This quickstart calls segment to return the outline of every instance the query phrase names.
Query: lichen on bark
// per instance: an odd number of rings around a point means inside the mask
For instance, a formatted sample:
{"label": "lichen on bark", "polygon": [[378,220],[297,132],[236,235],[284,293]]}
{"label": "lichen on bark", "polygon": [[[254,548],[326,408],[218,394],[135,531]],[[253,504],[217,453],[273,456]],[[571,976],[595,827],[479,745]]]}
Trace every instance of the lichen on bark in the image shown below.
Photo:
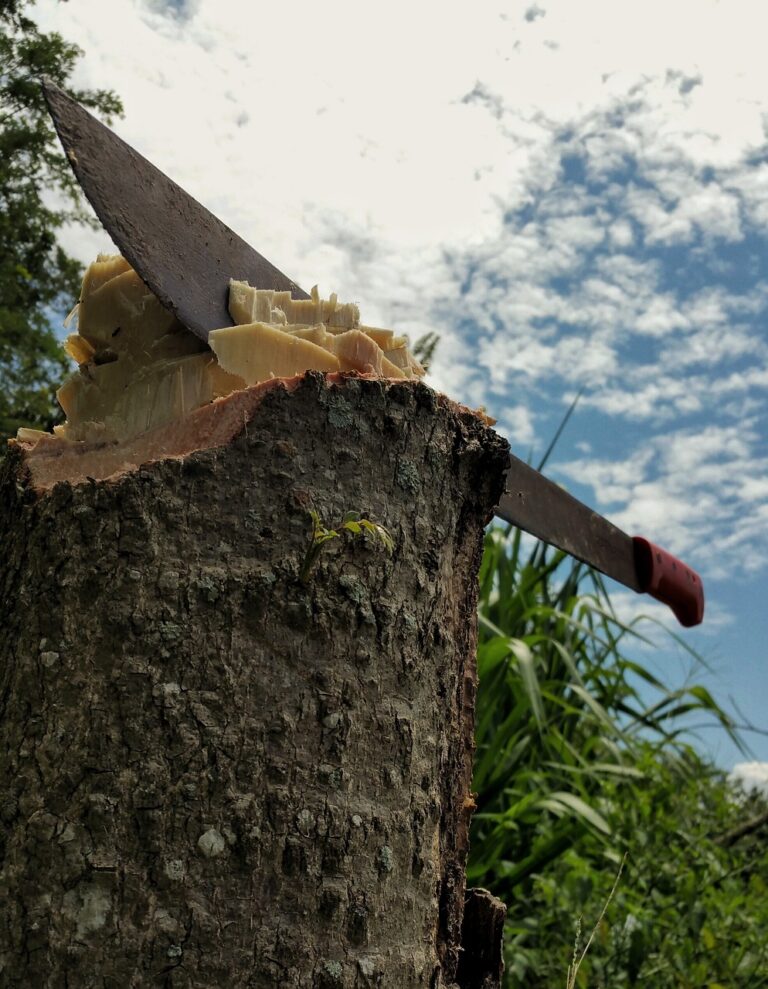
{"label": "lichen on bark", "polygon": [[[332,383],[312,372],[294,390],[271,389],[228,445],[149,464],[114,479],[34,489],[19,450],[6,457],[0,487],[2,625],[0,629],[0,811],[4,838],[0,871],[0,984],[12,986],[318,987],[328,989],[447,987],[455,981],[460,951],[469,816],[475,671],[476,585],[484,527],[500,494],[507,445],[476,417],[422,385],[350,377]],[[329,543],[306,582],[298,579],[311,531],[309,507],[332,520],[353,509],[384,525],[396,543],[391,556],[356,540]]]}

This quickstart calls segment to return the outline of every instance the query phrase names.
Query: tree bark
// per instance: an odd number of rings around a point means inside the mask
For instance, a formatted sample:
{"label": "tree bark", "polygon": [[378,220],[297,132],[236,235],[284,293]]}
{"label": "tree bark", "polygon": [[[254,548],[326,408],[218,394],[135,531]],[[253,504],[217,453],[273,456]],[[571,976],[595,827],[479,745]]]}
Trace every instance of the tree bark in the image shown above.
{"label": "tree bark", "polygon": [[477,888],[466,891],[462,931],[462,940],[457,975],[457,980],[461,989],[500,989],[504,972],[503,951],[503,930],[507,907],[487,890]]}
{"label": "tree bark", "polygon": [[[11,987],[273,987],[325,989],[445,987],[454,984],[459,963],[469,819],[475,687],[476,583],[484,527],[501,492],[507,445],[475,415],[438,396],[424,385],[308,374],[293,390],[276,386],[247,415],[238,434],[226,445],[152,463],[114,478],[35,490],[21,450],[8,454],[0,483],[0,593],[0,809],[3,838],[0,878],[0,985]],[[385,525],[396,543],[391,557],[371,539],[341,538],[325,544],[307,582],[299,579],[310,541],[310,506],[331,527],[352,509]]]}

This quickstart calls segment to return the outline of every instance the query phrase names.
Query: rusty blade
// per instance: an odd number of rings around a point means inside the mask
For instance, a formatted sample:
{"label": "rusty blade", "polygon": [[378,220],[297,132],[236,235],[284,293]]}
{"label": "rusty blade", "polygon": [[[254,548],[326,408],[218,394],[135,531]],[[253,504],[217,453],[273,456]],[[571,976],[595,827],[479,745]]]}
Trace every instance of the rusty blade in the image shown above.
{"label": "rusty blade", "polygon": [[505,481],[505,490],[496,512],[498,516],[597,569],[635,591],[641,592],[645,589],[638,574],[633,538],[628,535],[527,464],[511,455]]}
{"label": "rusty blade", "polygon": [[[295,298],[308,298],[307,294],[176,184],[49,81],[44,83],[44,92],[58,132],[79,183],[117,246],[161,302],[206,342],[209,331],[232,323],[226,309],[229,278],[246,279],[257,287],[291,291]],[[685,626],[699,624],[703,616],[703,587],[697,574],[675,557],[641,537],[632,538],[519,459],[511,455],[504,492],[496,513],[502,518],[566,552],[638,592],[646,592],[669,605]]]}
{"label": "rusty blade", "polygon": [[291,291],[294,298],[310,298],[306,293],[221,221],[47,78],[43,83],[44,94],[63,148],[81,187],[108,233],[124,256],[158,298],[186,326],[205,342],[211,330],[233,324],[227,309],[228,279],[247,280],[256,287]]}

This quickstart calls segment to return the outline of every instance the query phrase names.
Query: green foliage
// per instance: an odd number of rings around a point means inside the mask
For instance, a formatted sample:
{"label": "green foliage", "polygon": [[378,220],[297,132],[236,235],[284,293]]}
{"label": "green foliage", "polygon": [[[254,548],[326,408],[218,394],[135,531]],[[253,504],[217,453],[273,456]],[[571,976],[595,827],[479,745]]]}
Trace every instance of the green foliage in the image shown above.
{"label": "green foliage", "polygon": [[[648,648],[639,623],[624,625],[614,614],[599,574],[540,544],[527,553],[521,533],[494,528],[488,533],[480,579],[479,689],[474,789],[478,791],[468,882],[489,888],[508,904],[506,947],[508,989],[563,987],[584,945],[573,946],[578,921],[589,931],[610,899],[574,981],[574,987],[628,987],[638,985],[682,989],[768,985],[768,962],[764,934],[768,920],[768,857],[759,838],[750,835],[727,846],[717,838],[766,802],[742,797],[686,742],[685,718],[694,712],[716,719],[732,733],[730,721],[703,686],[669,689],[627,652]],[[629,856],[621,882],[610,896],[623,855]]]}
{"label": "green foliage", "polygon": [[369,536],[390,554],[394,548],[394,541],[386,528],[363,517],[359,512],[351,511],[345,514],[336,529],[327,529],[316,510],[310,510],[309,514],[312,522],[312,529],[309,545],[299,575],[301,581],[306,584],[309,580],[323,547],[331,540],[340,538],[342,533],[346,532],[353,538]]}
{"label": "green foliage", "polygon": [[58,232],[66,223],[96,224],[87,212],[78,187],[58,143],[42,95],[40,79],[44,74],[71,92],[81,103],[109,117],[122,111],[117,96],[104,90],[72,90],[67,83],[82,52],[55,33],[43,34],[24,12],[31,6],[30,0],[0,0],[0,438],[11,435],[22,425],[48,429],[59,417],[54,391],[69,365],[56,338],[53,321],[76,302],[81,266],[65,252],[57,241]]}
{"label": "green foliage", "polygon": [[[648,745],[643,762],[644,782],[630,793],[611,786],[603,796],[616,847],[628,849],[629,863],[580,971],[577,987],[627,987],[653,985],[662,989],[697,989],[701,987],[758,987],[768,985],[768,949],[764,935],[768,918],[768,854],[764,836],[749,837],[725,849],[716,838],[749,812],[751,803],[766,801],[741,795],[691,750],[666,759]],[[510,922],[510,986],[561,986],[576,918],[596,915],[613,879],[612,865],[602,848],[588,838],[571,847],[555,865],[533,878],[526,910],[537,915],[536,929],[524,927],[520,914]]]}
{"label": "green foliage", "polygon": [[607,910],[616,892],[627,857],[626,852],[620,864],[616,878],[598,919],[585,945],[581,944],[581,918],[577,919],[573,958],[567,974],[566,989],[575,989],[580,968],[587,955],[595,937],[599,932]]}
{"label": "green foliage", "polygon": [[421,364],[428,371],[433,358],[440,340],[439,334],[432,332],[427,332],[416,340],[412,348],[412,352],[415,357]]}

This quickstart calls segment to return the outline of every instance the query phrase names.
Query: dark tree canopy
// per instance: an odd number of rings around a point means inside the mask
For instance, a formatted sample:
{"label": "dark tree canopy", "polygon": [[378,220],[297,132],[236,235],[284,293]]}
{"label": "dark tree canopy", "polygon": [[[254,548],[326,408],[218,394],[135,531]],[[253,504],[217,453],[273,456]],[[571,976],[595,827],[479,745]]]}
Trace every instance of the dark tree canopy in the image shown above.
{"label": "dark tree canopy", "polygon": [[26,12],[34,5],[28,0],[0,0],[0,438],[14,434],[19,425],[48,429],[60,416],[54,393],[68,364],[54,330],[62,313],[76,301],[81,271],[79,263],[65,252],[57,241],[58,232],[66,223],[94,223],[60,147],[42,95],[39,77],[47,75],[85,105],[109,117],[123,110],[116,94],[103,90],[73,90],[69,80],[82,51],[56,33],[43,34]]}

